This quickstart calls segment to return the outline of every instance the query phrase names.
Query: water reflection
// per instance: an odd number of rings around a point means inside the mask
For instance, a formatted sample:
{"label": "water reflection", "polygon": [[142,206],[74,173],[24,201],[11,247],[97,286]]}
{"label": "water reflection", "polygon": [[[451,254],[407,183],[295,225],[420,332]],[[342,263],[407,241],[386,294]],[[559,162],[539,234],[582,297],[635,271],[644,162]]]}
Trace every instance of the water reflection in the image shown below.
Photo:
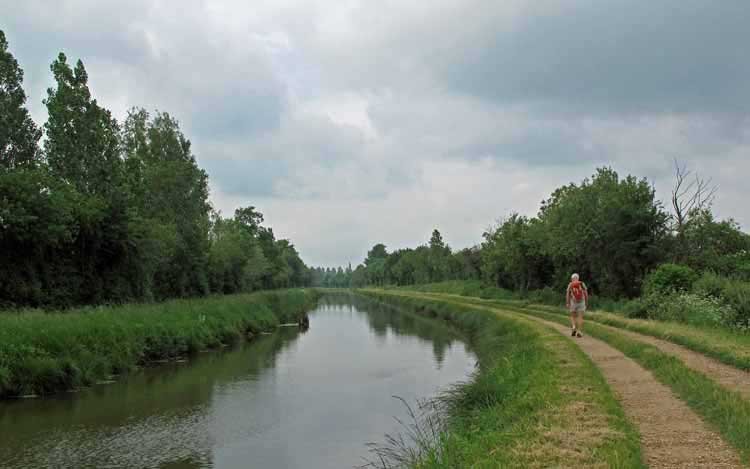
{"label": "water reflection", "polygon": [[435,361],[439,366],[443,363],[446,352],[454,343],[463,339],[455,329],[446,324],[442,324],[436,320],[425,318],[394,306],[376,301],[369,298],[357,295],[344,293],[328,295],[321,300],[321,304],[333,309],[338,309],[353,312],[359,312],[366,311],[365,316],[370,326],[377,336],[381,338],[386,337],[389,331],[398,336],[415,336],[432,345]]}
{"label": "water reflection", "polygon": [[64,394],[49,399],[0,403],[0,467],[142,467],[146,468],[347,467],[360,463],[365,451],[363,444],[378,439],[395,428],[393,416],[400,415],[404,409],[390,397],[395,394],[411,400],[434,393],[437,388],[466,377],[474,361],[455,332],[437,323],[350,295],[326,297],[310,316],[310,330],[301,334],[297,328],[286,328],[228,352],[200,354],[185,364],[172,364],[145,370],[112,385],[96,387],[78,394]]}

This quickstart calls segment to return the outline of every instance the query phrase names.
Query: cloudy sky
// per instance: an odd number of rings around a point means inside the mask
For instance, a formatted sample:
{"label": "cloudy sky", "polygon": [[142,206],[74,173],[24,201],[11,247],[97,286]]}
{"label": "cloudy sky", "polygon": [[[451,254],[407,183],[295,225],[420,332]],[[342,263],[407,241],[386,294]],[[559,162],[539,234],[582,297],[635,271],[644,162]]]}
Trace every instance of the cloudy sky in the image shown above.
{"label": "cloudy sky", "polygon": [[665,201],[672,183],[674,157],[720,186],[714,212],[750,227],[747,180],[750,169],[750,3],[746,0],[599,0],[409,1],[305,0],[206,1],[0,0],[0,25],[25,72],[30,111],[39,124],[47,118],[41,101],[51,81],[49,65],[59,51],[85,62],[96,99],[122,119],[131,105],[167,111],[177,117],[191,140],[200,165],[210,173],[213,205],[229,216],[237,206],[256,205],[279,236],[292,239],[309,265],[357,264],[375,242],[384,242],[391,249],[425,243],[436,226],[454,248],[475,244],[488,224],[514,211],[534,215],[541,201],[557,186],[584,178],[603,164],[650,179]]}

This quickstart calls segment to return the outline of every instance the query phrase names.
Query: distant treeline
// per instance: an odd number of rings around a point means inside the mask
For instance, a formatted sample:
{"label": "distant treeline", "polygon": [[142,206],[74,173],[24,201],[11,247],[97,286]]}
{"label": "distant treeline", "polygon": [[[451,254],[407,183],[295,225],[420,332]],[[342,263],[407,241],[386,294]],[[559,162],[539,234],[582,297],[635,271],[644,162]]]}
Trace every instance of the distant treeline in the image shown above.
{"label": "distant treeline", "polygon": [[387,285],[406,285],[432,283],[447,280],[468,280],[481,278],[482,251],[479,246],[464,249],[454,252],[444,241],[440,232],[435,228],[428,244],[413,248],[401,249],[388,253],[385,244],[377,243],[368,253],[364,263],[352,269],[350,264],[347,268],[311,268],[312,286],[335,287],[360,287],[368,285],[382,286]]}
{"label": "distant treeline", "polygon": [[150,114],[142,109],[132,108],[124,122],[119,122],[91,96],[86,69],[80,59],[73,68],[62,52],[50,67],[56,84],[47,91],[48,120],[41,128],[32,120],[25,105],[27,99],[22,87],[23,73],[9,49],[4,33],[0,30],[0,306],[60,306],[159,299],[302,285],[309,283],[309,271],[290,242],[276,239],[271,228],[262,226],[263,216],[252,207],[238,209],[232,218],[223,218],[210,207],[207,173],[197,165],[188,140],[173,117],[163,111]]}
{"label": "distant treeline", "polygon": [[436,229],[427,245],[388,252],[383,244],[377,244],[368,253],[364,263],[355,268],[318,271],[316,278],[322,285],[343,286],[422,284],[447,280],[481,279],[487,284],[520,292],[550,288],[560,291],[566,284],[572,272],[578,272],[596,294],[612,298],[631,298],[640,295],[646,276],[664,263],[680,264],[699,272],[708,272],[741,280],[750,280],[750,237],[732,220],[716,221],[710,209],[716,188],[677,165],[670,212],[655,197],[655,190],[648,181],[631,176],[621,177],[611,168],[598,169],[592,177],[557,189],[543,202],[536,218],[513,214],[486,231],[480,245],[453,253]]}

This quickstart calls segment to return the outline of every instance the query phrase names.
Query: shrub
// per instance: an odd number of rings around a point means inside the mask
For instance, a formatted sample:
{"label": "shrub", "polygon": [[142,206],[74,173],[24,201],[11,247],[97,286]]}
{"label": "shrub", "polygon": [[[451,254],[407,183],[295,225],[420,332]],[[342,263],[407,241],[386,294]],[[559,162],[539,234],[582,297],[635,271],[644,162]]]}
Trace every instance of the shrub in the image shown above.
{"label": "shrub", "polygon": [[668,294],[672,292],[685,292],[690,291],[694,283],[698,277],[695,271],[691,268],[687,266],[675,264],[662,264],[648,275],[644,282],[644,290],[646,294]]}
{"label": "shrub", "polygon": [[548,286],[539,290],[535,290],[528,293],[528,298],[531,302],[549,305],[559,305],[565,302],[565,295],[562,293]]}
{"label": "shrub", "polygon": [[750,283],[721,276],[710,273],[705,273],[694,284],[693,291],[699,295],[718,298],[721,302],[730,307],[735,311],[735,317],[733,323],[728,325],[747,328],[750,324]]}
{"label": "shrub", "polygon": [[647,309],[647,315],[651,319],[674,321],[695,325],[731,325],[735,323],[737,314],[733,308],[714,297],[706,297],[690,293],[674,293],[663,297],[653,307]]}
{"label": "shrub", "polygon": [[714,273],[706,272],[694,283],[692,291],[697,294],[704,296],[710,296],[720,298],[724,297],[723,293],[728,281],[728,279],[715,274]]}
{"label": "shrub", "polygon": [[621,308],[621,312],[626,316],[632,318],[639,318],[641,319],[648,318],[649,303],[646,299],[637,298],[624,303]]}

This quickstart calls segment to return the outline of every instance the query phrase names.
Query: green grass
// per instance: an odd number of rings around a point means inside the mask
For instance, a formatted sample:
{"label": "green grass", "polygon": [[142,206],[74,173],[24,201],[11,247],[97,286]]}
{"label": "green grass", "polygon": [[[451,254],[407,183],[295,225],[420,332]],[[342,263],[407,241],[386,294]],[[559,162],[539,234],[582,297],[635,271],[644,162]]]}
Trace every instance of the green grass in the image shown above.
{"label": "green grass", "polygon": [[[618,314],[598,310],[586,312],[586,321],[592,321],[644,334],[678,344],[697,352],[702,353],[728,365],[750,371],[750,334],[722,327],[698,326],[675,322],[628,318]],[[492,287],[479,287],[477,282],[465,282],[457,281],[415,286],[414,291],[459,295],[469,298],[479,298],[491,301],[499,306],[522,307],[566,316],[567,312],[561,307],[533,304],[527,300],[521,301],[511,296],[505,297],[498,293],[506,291]]]}
{"label": "green grass", "polygon": [[413,285],[396,288],[403,291],[416,291],[432,293],[446,293],[465,296],[477,297],[485,299],[519,299],[520,297],[512,291],[496,287],[488,286],[477,280],[469,280],[465,281],[457,280],[427,284]]}
{"label": "green grass", "polygon": [[[750,401],[745,400],[739,393],[728,390],[704,375],[687,367],[677,358],[667,354],[655,347],[626,337],[602,326],[589,323],[586,328],[589,334],[608,343],[652,372],[657,379],[671,387],[676,394],[708,422],[718,429],[725,439],[740,452],[744,463],[750,462]],[[536,310],[519,308],[515,310],[562,324],[569,324],[562,315]]]}
{"label": "green grass", "polygon": [[46,394],[90,384],[141,365],[235,342],[244,336],[275,328],[279,323],[293,321],[314,303],[318,294],[312,290],[283,290],[276,291],[186,300],[176,300],[153,304],[142,304],[78,309],[62,313],[46,313],[0,314],[0,397],[34,394]]}
{"label": "green grass", "polygon": [[461,304],[455,301],[431,299],[397,290],[366,290],[363,294],[417,313],[449,322],[466,333],[479,360],[479,370],[473,380],[454,389],[446,395],[448,414],[447,431],[443,432],[435,445],[427,448],[411,466],[423,468],[486,467],[612,467],[633,468],[642,467],[638,433],[625,418],[619,405],[596,367],[574,344],[555,332],[528,319],[511,314],[498,314],[481,306]]}
{"label": "green grass", "polygon": [[[727,328],[703,326],[703,327],[674,322],[626,318],[617,314],[600,311],[588,311],[585,316],[588,322],[595,322],[651,336],[675,343],[697,352],[702,353],[728,365],[744,370],[750,370],[750,334],[739,332],[735,332]],[[525,305],[520,302],[494,301],[493,303],[503,306],[525,306],[527,310],[533,310],[556,314],[562,316],[567,316],[567,312],[561,308],[538,305]]]}

